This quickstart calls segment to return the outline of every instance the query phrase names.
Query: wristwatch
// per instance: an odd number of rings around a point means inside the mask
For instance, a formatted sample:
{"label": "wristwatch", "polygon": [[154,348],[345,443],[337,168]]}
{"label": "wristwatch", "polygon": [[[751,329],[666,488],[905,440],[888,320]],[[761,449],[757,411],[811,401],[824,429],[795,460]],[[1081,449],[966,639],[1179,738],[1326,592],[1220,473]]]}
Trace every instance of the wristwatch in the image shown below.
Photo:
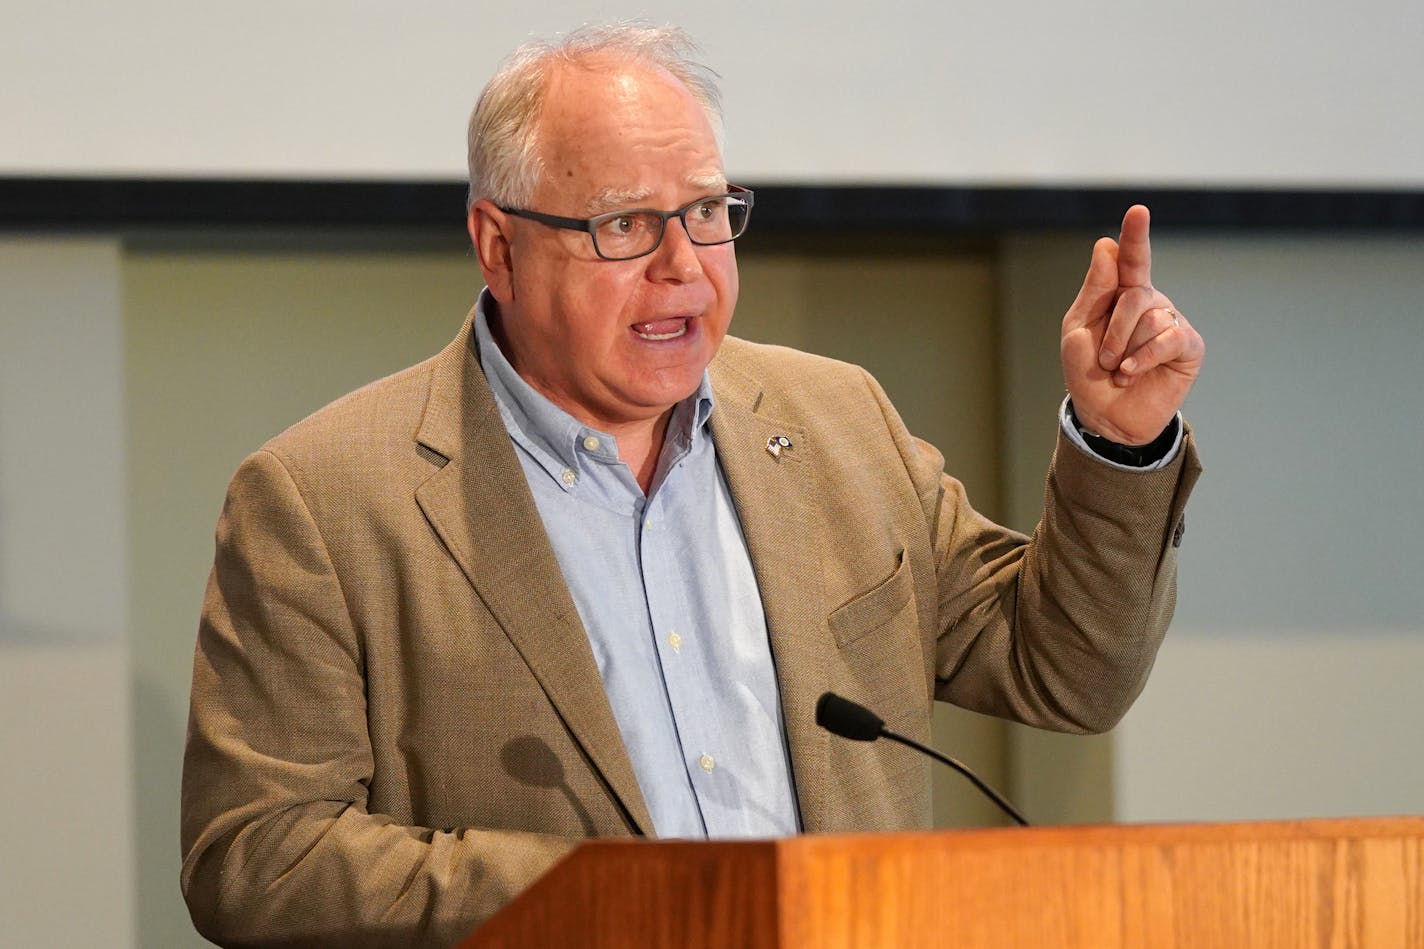
{"label": "wristwatch", "polygon": [[1145,467],[1163,459],[1171,449],[1177,438],[1178,419],[1175,415],[1168,426],[1152,441],[1143,445],[1127,445],[1115,442],[1095,433],[1084,427],[1075,412],[1070,399],[1068,405],[1069,418],[1092,451],[1107,460],[1129,467]]}

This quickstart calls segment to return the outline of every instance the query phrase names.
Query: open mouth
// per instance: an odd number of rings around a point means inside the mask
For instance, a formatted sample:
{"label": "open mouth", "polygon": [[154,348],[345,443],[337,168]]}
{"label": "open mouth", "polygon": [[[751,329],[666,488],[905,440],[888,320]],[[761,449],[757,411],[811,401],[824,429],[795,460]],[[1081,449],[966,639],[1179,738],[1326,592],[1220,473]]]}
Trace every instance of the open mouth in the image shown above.
{"label": "open mouth", "polygon": [[691,318],[679,317],[634,324],[632,328],[636,335],[645,340],[654,341],[664,341],[678,338],[688,334]]}

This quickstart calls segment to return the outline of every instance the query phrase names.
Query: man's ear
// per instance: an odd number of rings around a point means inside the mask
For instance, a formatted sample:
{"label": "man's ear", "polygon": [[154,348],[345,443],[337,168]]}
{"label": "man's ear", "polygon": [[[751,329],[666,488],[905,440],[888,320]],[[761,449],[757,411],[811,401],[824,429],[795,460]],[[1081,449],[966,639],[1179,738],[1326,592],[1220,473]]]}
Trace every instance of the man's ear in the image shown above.
{"label": "man's ear", "polygon": [[513,302],[513,284],[511,244],[508,235],[511,218],[486,199],[480,199],[470,207],[467,217],[467,227],[473,247],[477,255],[486,285],[499,303],[508,305]]}

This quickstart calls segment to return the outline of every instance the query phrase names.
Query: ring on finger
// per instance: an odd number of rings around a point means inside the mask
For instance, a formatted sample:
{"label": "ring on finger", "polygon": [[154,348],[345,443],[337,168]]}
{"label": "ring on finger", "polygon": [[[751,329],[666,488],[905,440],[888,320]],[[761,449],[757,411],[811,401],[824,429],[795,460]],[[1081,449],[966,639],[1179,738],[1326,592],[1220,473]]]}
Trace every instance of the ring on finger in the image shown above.
{"label": "ring on finger", "polygon": [[1167,307],[1163,310],[1171,317],[1173,326],[1175,327],[1180,326],[1179,315],[1172,307]]}

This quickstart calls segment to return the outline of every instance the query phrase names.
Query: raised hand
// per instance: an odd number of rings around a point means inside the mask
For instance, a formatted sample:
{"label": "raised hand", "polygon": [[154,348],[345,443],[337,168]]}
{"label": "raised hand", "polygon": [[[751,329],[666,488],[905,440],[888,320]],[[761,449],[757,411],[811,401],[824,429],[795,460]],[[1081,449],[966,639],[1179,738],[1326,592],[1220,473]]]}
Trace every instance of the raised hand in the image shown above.
{"label": "raised hand", "polygon": [[1064,377],[1078,420],[1091,431],[1120,444],[1139,445],[1151,442],[1170,424],[1200,371],[1206,347],[1200,335],[1151,282],[1150,216],[1147,207],[1135,204],[1124,216],[1119,241],[1104,237],[1096,242],[1084,283],[1062,322],[1061,355]]}

